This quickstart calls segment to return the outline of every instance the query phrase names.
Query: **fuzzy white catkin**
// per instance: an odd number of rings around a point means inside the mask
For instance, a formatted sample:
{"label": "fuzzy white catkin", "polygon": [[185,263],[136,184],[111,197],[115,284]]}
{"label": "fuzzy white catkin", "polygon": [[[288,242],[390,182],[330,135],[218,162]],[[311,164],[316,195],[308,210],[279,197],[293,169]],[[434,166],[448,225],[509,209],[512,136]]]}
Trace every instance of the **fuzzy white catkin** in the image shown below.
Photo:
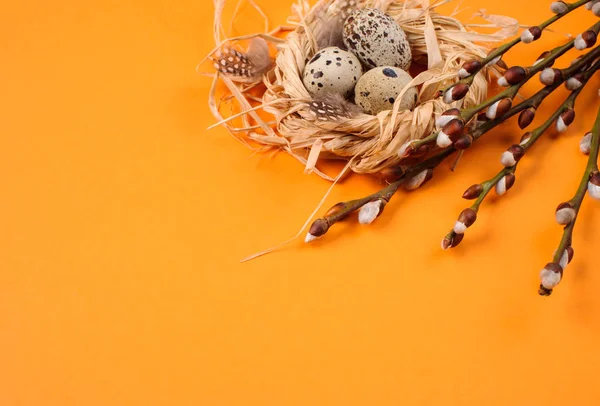
{"label": "fuzzy white catkin", "polygon": [[560,1],[556,1],[551,4],[551,11],[557,14],[561,14],[566,12],[568,11],[568,7],[564,2]]}
{"label": "fuzzy white catkin", "polygon": [[526,44],[533,42],[534,38],[533,34],[528,29],[524,31],[523,31],[521,35],[521,41]]}
{"label": "fuzzy white catkin", "polygon": [[452,141],[448,135],[442,131],[439,131],[438,135],[436,139],[436,145],[441,148],[445,148],[451,145],[452,145]]}
{"label": "fuzzy white catkin", "polygon": [[422,185],[425,180],[427,176],[427,170],[423,170],[425,171],[422,171],[418,174],[408,180],[407,181],[404,185],[405,189],[409,190],[413,190],[417,189]]}
{"label": "fuzzy white catkin", "polygon": [[556,222],[560,225],[566,226],[567,225],[572,222],[575,217],[576,213],[574,209],[572,208],[565,208],[558,210],[555,215]]}
{"label": "fuzzy white catkin", "polygon": [[470,74],[466,69],[462,68],[459,71],[458,75],[460,79],[463,79],[469,76],[470,76]]}
{"label": "fuzzy white catkin", "polygon": [[555,73],[553,69],[554,68],[545,68],[541,73],[539,77],[542,84],[549,86],[553,84],[555,79]]}
{"label": "fuzzy white catkin", "polygon": [[567,266],[569,262],[569,255],[567,250],[565,250],[559,262],[559,263],[564,270]]}
{"label": "fuzzy white catkin", "polygon": [[496,102],[490,106],[486,112],[486,117],[491,120],[495,119],[496,118],[497,108],[500,102],[501,101],[498,101]]}
{"label": "fuzzy white catkin", "polygon": [[551,270],[545,268],[540,272],[540,277],[542,285],[547,289],[552,289],[556,287],[560,283],[561,277],[560,273],[555,272]]}
{"label": "fuzzy white catkin", "polygon": [[399,149],[397,153],[400,158],[404,157],[405,153],[410,144],[410,140],[409,142],[405,142]]}
{"label": "fuzzy white catkin", "polygon": [[501,57],[502,56],[498,56],[494,58],[486,65],[488,66],[492,66],[496,64],[500,61]]}
{"label": "fuzzy white catkin", "polygon": [[501,196],[505,194],[507,190],[506,187],[506,176],[505,176],[496,184],[495,191],[498,196]]}
{"label": "fuzzy white catkin", "polygon": [[579,34],[574,41],[574,48],[578,50],[583,50],[587,48],[588,47],[587,44],[584,39],[583,39],[581,34]]}
{"label": "fuzzy white catkin", "polygon": [[591,198],[595,199],[596,200],[600,200],[600,186],[596,185],[594,185],[591,181],[589,182],[588,183],[588,192]]}
{"label": "fuzzy white catkin", "polygon": [[454,226],[453,231],[457,234],[464,234],[467,229],[467,226],[463,223],[459,221],[457,221]]}
{"label": "fuzzy white catkin", "polygon": [[509,151],[505,151],[502,155],[500,160],[502,165],[506,167],[510,167],[516,165],[517,162],[515,158],[513,153]]}
{"label": "fuzzy white catkin", "polygon": [[597,1],[598,0],[592,0],[590,1],[585,4],[585,8],[588,10],[591,10],[593,6]]}
{"label": "fuzzy white catkin", "polygon": [[585,135],[582,138],[580,142],[580,151],[585,155],[589,155],[591,151],[591,147],[592,133],[590,132]]}
{"label": "fuzzy white catkin", "polygon": [[443,127],[458,116],[447,114],[449,115],[440,115],[436,120],[436,125],[438,128],[442,128]]}
{"label": "fuzzy white catkin", "polygon": [[358,219],[360,224],[370,224],[377,218],[379,214],[381,209],[382,201],[377,199],[376,201],[370,202],[361,207],[358,215]]}
{"label": "fuzzy white catkin", "polygon": [[453,102],[454,101],[452,97],[452,90],[454,89],[450,88],[444,95],[443,100],[446,104],[449,104]]}
{"label": "fuzzy white catkin", "polygon": [[308,232],[305,238],[305,243],[309,243],[316,240],[320,238],[321,237],[317,237],[309,233]]}
{"label": "fuzzy white catkin", "polygon": [[562,117],[559,117],[556,122],[556,130],[561,133],[567,130],[568,126],[565,123]]}
{"label": "fuzzy white catkin", "polygon": [[581,81],[574,77],[567,79],[566,83],[565,81],[565,86],[567,90],[571,91],[575,90],[579,88],[583,85]]}

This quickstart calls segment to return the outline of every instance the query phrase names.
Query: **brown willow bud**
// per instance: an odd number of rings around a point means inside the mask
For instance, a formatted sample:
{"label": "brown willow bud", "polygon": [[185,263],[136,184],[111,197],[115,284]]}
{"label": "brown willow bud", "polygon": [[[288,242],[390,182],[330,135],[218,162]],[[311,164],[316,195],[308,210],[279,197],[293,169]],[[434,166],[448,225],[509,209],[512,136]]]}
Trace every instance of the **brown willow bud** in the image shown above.
{"label": "brown willow bud", "polygon": [[567,264],[569,264],[572,260],[574,256],[574,249],[570,246],[566,248],[566,253],[568,257]]}
{"label": "brown willow bud", "polygon": [[511,167],[517,164],[524,155],[525,151],[521,145],[515,144],[508,148],[508,150],[503,153],[501,157],[501,163],[506,167]]}
{"label": "brown willow bud", "polygon": [[574,249],[570,246],[564,250],[559,262],[559,264],[563,269],[563,271],[572,260],[574,255]]}
{"label": "brown willow bud", "polygon": [[504,70],[507,70],[508,68],[507,64],[506,63],[503,59],[501,59],[495,64],[499,67]]}
{"label": "brown willow bud", "polygon": [[555,214],[556,222],[560,225],[565,226],[569,224],[574,220],[576,216],[576,212],[574,207],[570,202],[566,202],[558,205]]}
{"label": "brown willow bud", "polygon": [[600,200],[600,172],[596,170],[590,175],[590,179],[588,183],[588,192],[589,194],[593,199]]}
{"label": "brown willow bud", "polygon": [[591,30],[588,30],[578,35],[574,41],[574,47],[578,50],[583,50],[590,47],[594,46],[597,40],[597,33]]}
{"label": "brown willow bud", "polygon": [[450,236],[446,236],[442,241],[442,250],[446,250],[450,248],[454,248],[459,245],[462,241],[464,237],[464,234],[453,234]]}
{"label": "brown willow bud", "polygon": [[565,2],[561,1],[556,1],[552,3],[550,8],[553,13],[557,14],[561,14],[565,13],[569,10],[568,6]]}
{"label": "brown willow bud", "polygon": [[[551,55],[551,52],[549,51],[544,51],[536,60],[533,65],[534,66],[542,62]],[[553,66],[554,62],[555,61],[552,61],[549,66]]]}
{"label": "brown willow bud", "polygon": [[395,182],[400,179],[402,178],[402,177],[405,173],[404,167],[397,165],[389,167],[385,168],[379,173],[380,177],[384,179],[385,181],[390,183]]}
{"label": "brown willow bud", "polygon": [[526,44],[528,44],[540,38],[542,31],[539,26],[535,26],[529,28],[522,33],[521,37],[521,41]]}
{"label": "brown willow bud", "polygon": [[521,82],[526,78],[527,74],[527,70],[520,66],[515,66],[508,69],[500,79],[498,79],[498,85],[504,87],[508,87],[508,86],[517,84]]}
{"label": "brown willow bud", "polygon": [[466,78],[467,77],[478,72],[481,68],[481,62],[477,60],[471,60],[473,61],[465,62],[462,66],[462,67],[459,71],[458,75],[460,79]]}
{"label": "brown willow bud", "polygon": [[464,238],[464,234],[458,234],[454,236],[451,247],[454,248],[456,247],[462,242]]}
{"label": "brown willow bud", "polygon": [[458,150],[465,150],[471,147],[472,144],[474,139],[473,138],[470,134],[465,134],[457,139],[454,143],[454,147]]}
{"label": "brown willow bud", "polygon": [[488,116],[487,118],[487,113],[486,111],[482,111],[478,113],[476,118],[477,122],[485,122],[489,121]]}
{"label": "brown willow bud", "polygon": [[532,133],[531,132],[527,132],[521,137],[520,144],[521,146],[525,145],[530,139],[532,135]]}
{"label": "brown willow bud", "polygon": [[562,80],[562,71],[558,69],[554,68],[545,68],[540,74],[539,78],[541,83],[547,86],[551,86],[558,83]]}
{"label": "brown willow bud", "polygon": [[[570,68],[571,67],[577,64],[582,60],[583,56],[581,55],[574,57],[573,59],[569,64]],[[584,68],[589,65],[589,62],[586,62],[581,68],[582,70],[586,69]]]}
{"label": "brown willow bud", "polygon": [[505,194],[514,185],[516,178],[514,174],[513,173],[509,173],[501,179],[500,180],[496,185],[495,191],[498,196],[501,196]]}
{"label": "brown willow bud", "polygon": [[578,89],[582,86],[585,79],[583,73],[578,73],[566,80],[565,85],[566,89],[572,91]]}
{"label": "brown willow bud", "polygon": [[413,155],[415,158],[421,157],[425,155],[429,152],[430,148],[430,145],[426,144],[423,144],[416,149]]}
{"label": "brown willow bud", "polygon": [[452,244],[452,237],[444,237],[442,241],[441,246],[442,250],[446,250],[450,248]]}
{"label": "brown willow bud", "polygon": [[496,118],[501,117],[509,111],[512,106],[512,100],[508,98],[505,98],[498,101],[493,104],[487,109],[486,114],[487,118],[491,120]]}
{"label": "brown willow bud", "polygon": [[558,132],[562,132],[566,131],[569,125],[574,121],[575,117],[575,111],[571,108],[569,108],[560,115],[556,123],[556,128]]}
{"label": "brown willow bud", "polygon": [[582,138],[580,142],[580,151],[585,155],[589,155],[591,151],[592,132],[587,132]]}
{"label": "brown willow bud", "polygon": [[459,83],[448,90],[444,93],[443,101],[448,104],[449,104],[455,101],[463,99],[469,90],[469,85],[463,83]]}
{"label": "brown willow bud", "polygon": [[468,228],[474,224],[477,218],[477,212],[471,208],[467,208],[462,211],[454,227],[453,231],[457,234],[463,234]]}
{"label": "brown willow bud", "polygon": [[324,216],[327,217],[333,216],[344,210],[347,206],[347,203],[343,202],[339,202],[333,206],[326,212]]}
{"label": "brown willow bud", "polygon": [[535,117],[536,112],[536,108],[531,107],[527,109],[522,111],[519,116],[518,120],[518,124],[521,129],[523,129],[527,127],[531,124]]}
{"label": "brown willow bud", "polygon": [[455,118],[459,117],[461,112],[458,108],[452,108],[444,112],[437,118],[436,122],[436,126],[439,128],[443,127]]}
{"label": "brown willow bud", "polygon": [[480,196],[483,191],[483,186],[480,184],[476,184],[471,186],[464,192],[464,193],[462,197],[468,200],[472,200],[476,199]]}
{"label": "brown willow bud", "polygon": [[557,286],[560,282],[563,272],[563,268],[557,263],[552,262],[547,264],[545,268],[541,271],[540,276],[542,286],[547,290],[551,290]]}
{"label": "brown willow bud", "polygon": [[315,220],[311,226],[307,234],[305,239],[305,243],[309,243],[317,239],[327,233],[329,226],[330,228],[328,221],[322,218],[318,218],[320,219]]}
{"label": "brown willow bud", "polygon": [[445,148],[453,144],[454,141],[464,133],[464,124],[463,120],[455,118],[445,125],[439,132],[436,141],[437,146],[441,148]]}

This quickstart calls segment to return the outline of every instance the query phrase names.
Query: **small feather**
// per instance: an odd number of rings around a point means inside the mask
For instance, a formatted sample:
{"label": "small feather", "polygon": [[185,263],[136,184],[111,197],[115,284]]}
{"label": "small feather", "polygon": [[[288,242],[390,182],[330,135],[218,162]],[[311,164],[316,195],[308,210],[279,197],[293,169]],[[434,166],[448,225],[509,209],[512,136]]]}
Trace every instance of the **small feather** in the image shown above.
{"label": "small feather", "polygon": [[346,19],[358,6],[358,1],[350,0],[351,1],[339,2],[337,5],[325,8],[319,12],[317,17],[318,25],[315,29],[315,38],[319,50],[328,47],[335,46],[345,50],[346,48],[343,41],[343,26]]}
{"label": "small feather", "polygon": [[267,42],[263,38],[257,37],[251,40],[249,48],[246,57],[252,66],[252,75],[256,77],[261,77],[270,70],[272,64],[272,60],[269,53],[269,48]]}
{"label": "small feather", "polygon": [[226,74],[231,80],[241,82],[256,82],[261,80],[262,76],[268,72],[272,66],[272,60],[269,53],[269,48],[267,42],[259,37],[252,39],[247,53],[245,54],[236,49],[226,46],[214,53],[210,58],[213,62],[213,67],[222,74]]}
{"label": "small feather", "polygon": [[[311,111],[315,116],[317,120],[330,121],[335,121],[354,117],[362,112],[358,106],[345,100],[340,94],[327,94],[322,97],[314,99],[309,105]],[[337,117],[337,120],[333,119],[333,117]]]}

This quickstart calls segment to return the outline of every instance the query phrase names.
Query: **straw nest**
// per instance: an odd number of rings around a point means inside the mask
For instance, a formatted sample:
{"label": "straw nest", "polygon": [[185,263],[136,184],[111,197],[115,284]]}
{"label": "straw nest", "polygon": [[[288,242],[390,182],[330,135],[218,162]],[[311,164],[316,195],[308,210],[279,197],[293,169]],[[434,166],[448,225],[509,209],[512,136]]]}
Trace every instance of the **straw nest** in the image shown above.
{"label": "straw nest", "polygon": [[[256,78],[237,78],[222,72],[216,74],[209,103],[220,124],[225,124],[233,134],[241,134],[260,145],[283,149],[303,163],[308,172],[315,172],[324,178],[331,179],[316,168],[320,159],[341,159],[347,161],[347,167],[356,173],[376,173],[401,161],[397,151],[408,141],[423,138],[435,130],[435,119],[448,108],[474,106],[486,99],[489,69],[485,69],[476,76],[467,97],[449,106],[436,94],[457,80],[457,73],[464,62],[485,56],[489,50],[484,44],[502,39],[497,36],[482,35],[472,31],[454,17],[438,14],[427,0],[371,0],[356,2],[356,7],[378,8],[396,20],[407,35],[413,55],[413,73],[416,66],[419,70],[408,87],[416,86],[418,90],[418,103],[412,111],[398,109],[401,95],[397,98],[392,110],[382,112],[375,116],[360,112],[342,120],[327,120],[316,116],[311,106],[313,100],[303,84],[302,75],[306,63],[318,50],[317,39],[320,33],[327,29],[328,19],[348,4],[348,0],[320,0],[311,8],[305,0],[300,0],[293,7],[294,14],[289,20],[291,28],[284,27],[270,33],[256,35],[275,45],[276,51],[274,62],[264,74]],[[216,95],[219,81],[223,82],[231,93],[229,98],[239,102],[239,113],[226,118],[222,117]],[[218,52],[226,45],[235,47],[236,40],[246,40],[255,36],[240,37],[236,39],[220,40],[220,14],[225,0],[215,0],[216,12],[215,36]],[[256,113],[261,109],[275,117],[271,121]],[[241,124],[234,126],[233,118],[241,118]],[[280,38],[283,31],[287,36]]]}

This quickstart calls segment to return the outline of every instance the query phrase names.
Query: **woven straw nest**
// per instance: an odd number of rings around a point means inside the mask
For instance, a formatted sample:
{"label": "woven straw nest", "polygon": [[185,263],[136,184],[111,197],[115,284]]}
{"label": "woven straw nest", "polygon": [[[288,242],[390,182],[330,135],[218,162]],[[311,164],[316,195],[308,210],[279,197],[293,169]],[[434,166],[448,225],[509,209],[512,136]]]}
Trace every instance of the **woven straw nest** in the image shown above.
{"label": "woven straw nest", "polygon": [[[401,161],[397,151],[408,141],[423,138],[435,130],[435,118],[451,107],[467,107],[476,105],[486,99],[487,91],[488,68],[483,70],[476,76],[467,97],[451,106],[445,103],[436,94],[456,81],[458,71],[464,62],[485,56],[489,49],[483,44],[502,39],[498,36],[481,35],[470,30],[454,17],[439,14],[429,4],[429,0],[371,0],[356,2],[345,0],[320,0],[311,8],[306,1],[301,0],[292,7],[295,14],[287,21],[294,27],[283,40],[275,32],[257,35],[276,45],[277,51],[273,65],[259,78],[237,78],[222,72],[216,75],[210,102],[213,114],[236,135],[241,132],[260,145],[281,148],[302,162],[310,173],[314,171],[324,178],[331,179],[317,168],[318,159],[343,159],[354,173],[376,173]],[[413,55],[413,68],[420,68],[407,88],[413,86],[418,87],[418,102],[413,110],[398,111],[399,96],[392,110],[382,112],[375,116],[360,112],[347,118],[328,120],[317,116],[311,107],[312,99],[303,84],[302,77],[305,64],[319,50],[316,39],[333,16],[349,4],[362,7],[378,8],[399,23],[407,35]],[[242,118],[242,124],[234,128],[233,122],[221,115],[215,95],[218,80],[223,81],[231,93],[232,98],[239,102],[240,113],[229,118]],[[231,46],[235,41],[219,39],[220,26],[218,20],[215,25],[216,49],[222,50],[225,45]],[[259,108],[274,116],[273,122],[255,113]],[[223,7],[224,0],[216,0],[217,20]],[[256,87],[263,84],[263,88],[257,98]],[[252,35],[236,39],[250,39]]]}

